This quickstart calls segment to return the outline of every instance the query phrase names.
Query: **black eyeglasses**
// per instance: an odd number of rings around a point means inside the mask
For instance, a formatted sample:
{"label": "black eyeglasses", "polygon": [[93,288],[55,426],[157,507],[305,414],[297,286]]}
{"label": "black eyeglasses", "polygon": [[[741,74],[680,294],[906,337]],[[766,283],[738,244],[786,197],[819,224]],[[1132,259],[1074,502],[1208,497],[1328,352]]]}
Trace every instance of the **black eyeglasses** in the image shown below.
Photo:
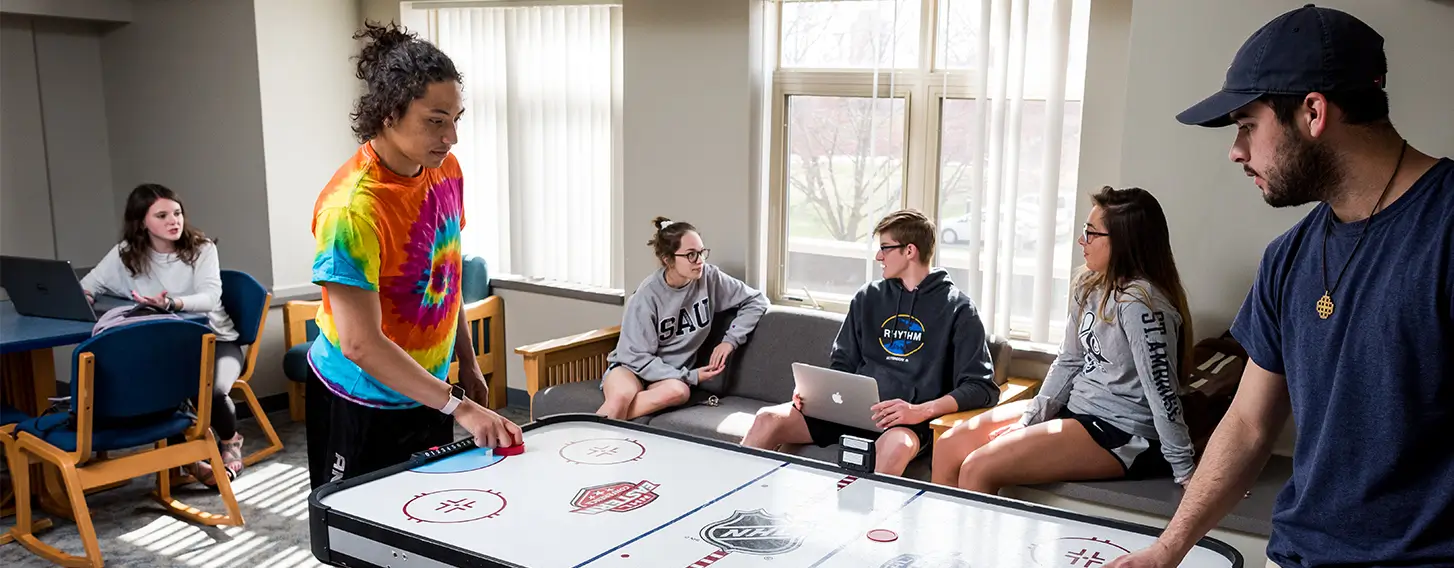
{"label": "black eyeglasses", "polygon": [[673,256],[687,258],[689,261],[694,263],[706,260],[710,254],[710,249],[703,249],[699,251],[690,251],[686,253],[676,254]]}
{"label": "black eyeglasses", "polygon": [[1086,225],[1082,230],[1082,235],[1083,241],[1089,243],[1093,237],[1098,236],[1109,237],[1109,233],[1093,231]]}
{"label": "black eyeglasses", "polygon": [[902,243],[904,244],[886,245],[880,245],[879,248],[880,252],[886,253],[891,250],[902,249],[908,246],[908,243]]}

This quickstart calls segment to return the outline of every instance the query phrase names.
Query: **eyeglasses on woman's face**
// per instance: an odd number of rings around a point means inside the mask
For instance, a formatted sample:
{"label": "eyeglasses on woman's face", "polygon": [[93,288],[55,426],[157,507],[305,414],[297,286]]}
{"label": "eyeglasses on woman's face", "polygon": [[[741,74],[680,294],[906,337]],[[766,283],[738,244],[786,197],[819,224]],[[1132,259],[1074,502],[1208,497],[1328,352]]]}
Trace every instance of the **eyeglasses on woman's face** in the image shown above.
{"label": "eyeglasses on woman's face", "polygon": [[1104,232],[1094,231],[1088,224],[1082,228],[1082,242],[1087,243],[1091,243],[1094,237],[1110,237],[1109,233]]}
{"label": "eyeglasses on woman's face", "polygon": [[691,250],[684,253],[678,253],[673,256],[686,258],[690,262],[695,263],[704,261],[710,256],[710,249],[704,249],[698,250]]}

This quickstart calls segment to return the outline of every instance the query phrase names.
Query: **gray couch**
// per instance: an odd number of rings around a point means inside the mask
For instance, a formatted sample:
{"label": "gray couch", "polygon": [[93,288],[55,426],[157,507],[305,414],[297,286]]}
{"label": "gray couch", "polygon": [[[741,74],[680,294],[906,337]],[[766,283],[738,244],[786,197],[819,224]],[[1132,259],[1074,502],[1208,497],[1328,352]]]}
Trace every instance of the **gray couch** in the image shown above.
{"label": "gray couch", "polygon": [[[730,442],[739,442],[746,433],[759,409],[790,400],[793,388],[790,364],[797,361],[827,367],[832,343],[844,319],[841,314],[782,306],[770,306],[746,344],[734,352],[723,375],[694,389],[693,396],[686,405],[639,418],[635,421],[668,430]],[[604,401],[598,378],[548,387],[533,396],[532,413],[535,418],[564,413],[594,413]],[[706,360],[736,313],[730,311],[716,314],[711,334],[698,355],[698,367]],[[783,449],[810,459],[836,462],[836,445],[824,448],[808,445]],[[910,477],[928,480],[930,451],[926,448],[904,474]],[[1008,362],[998,355],[1008,352],[1008,344],[997,340],[990,348],[997,358],[996,380],[1003,385]],[[715,407],[707,404],[710,395],[717,395],[718,403]]]}

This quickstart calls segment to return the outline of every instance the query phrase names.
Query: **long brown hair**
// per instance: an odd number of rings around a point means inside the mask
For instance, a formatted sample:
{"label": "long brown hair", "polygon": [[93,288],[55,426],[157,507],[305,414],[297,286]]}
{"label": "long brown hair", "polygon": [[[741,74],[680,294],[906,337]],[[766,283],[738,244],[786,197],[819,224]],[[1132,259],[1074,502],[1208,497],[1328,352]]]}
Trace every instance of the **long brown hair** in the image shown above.
{"label": "long brown hair", "polygon": [[1102,220],[1111,248],[1107,268],[1102,274],[1085,270],[1077,280],[1076,293],[1080,304],[1085,305],[1094,292],[1108,289],[1112,292],[1103,296],[1096,313],[1103,319],[1110,320],[1104,313],[1109,299],[1113,296],[1129,295],[1150,306],[1150,293],[1131,283],[1136,280],[1145,280],[1169,298],[1179,313],[1182,321],[1179,347],[1180,377],[1185,380],[1193,364],[1194,334],[1185,291],[1180,278],[1171,247],[1168,224],[1161,205],[1150,192],[1134,187],[1118,190],[1107,186],[1091,196],[1093,203],[1102,209]]}
{"label": "long brown hair", "polygon": [[122,262],[133,277],[146,274],[149,268],[148,253],[152,249],[150,236],[145,224],[146,217],[152,205],[160,199],[173,200],[183,211],[183,231],[174,246],[177,257],[189,266],[193,266],[203,245],[212,241],[192,225],[185,213],[185,207],[175,193],[167,187],[157,184],[148,183],[137,186],[130,194],[126,202],[121,240],[123,245],[119,253]]}

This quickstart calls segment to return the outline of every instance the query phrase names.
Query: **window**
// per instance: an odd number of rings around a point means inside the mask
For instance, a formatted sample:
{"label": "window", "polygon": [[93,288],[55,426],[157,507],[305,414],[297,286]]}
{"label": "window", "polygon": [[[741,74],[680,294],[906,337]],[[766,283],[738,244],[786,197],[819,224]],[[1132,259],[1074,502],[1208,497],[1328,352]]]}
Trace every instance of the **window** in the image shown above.
{"label": "window", "polygon": [[420,10],[410,14],[423,34],[450,56],[463,76],[464,112],[454,152],[461,162],[465,181],[466,226],[462,236],[464,251],[488,258],[492,272],[593,287],[620,288],[613,264],[614,204],[619,169],[621,15],[619,5],[532,6],[443,8]]}
{"label": "window", "polygon": [[1082,98],[1090,0],[781,0],[777,5],[777,67],[773,76],[769,246],[768,288],[776,302],[809,304],[842,311],[861,284],[881,276],[871,230],[885,213],[908,206],[936,218],[940,238],[935,260],[976,303],[990,333],[1045,342],[1058,342],[1064,323],[1073,253]]}

